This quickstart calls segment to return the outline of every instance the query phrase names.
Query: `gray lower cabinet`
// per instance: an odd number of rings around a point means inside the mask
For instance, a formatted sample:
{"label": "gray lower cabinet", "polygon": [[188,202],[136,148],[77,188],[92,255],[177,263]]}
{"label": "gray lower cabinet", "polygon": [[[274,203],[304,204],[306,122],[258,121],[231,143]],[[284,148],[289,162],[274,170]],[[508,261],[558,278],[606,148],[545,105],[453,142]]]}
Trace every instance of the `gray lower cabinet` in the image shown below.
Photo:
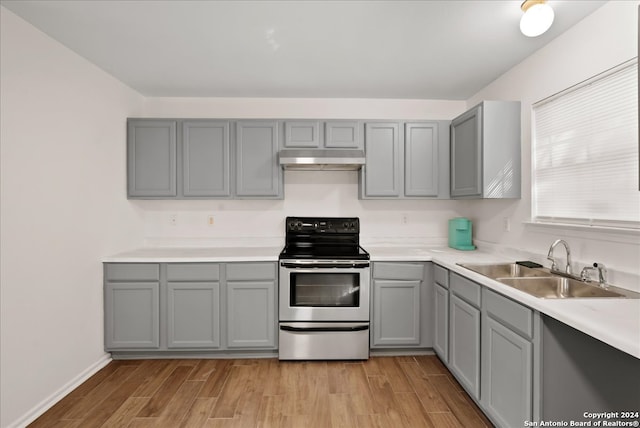
{"label": "gray lower cabinet", "polygon": [[241,264],[227,264],[227,344],[229,348],[268,348],[273,349],[277,348],[276,339],[277,322],[276,315],[276,294],[277,286],[275,265],[271,263],[241,263]]}
{"label": "gray lower cabinet", "polygon": [[431,268],[431,264],[403,262],[374,262],[373,267],[372,314],[371,339],[371,348],[424,347],[431,346],[432,339],[431,330],[431,312],[429,303],[433,294],[430,282],[425,280],[425,274]]}
{"label": "gray lower cabinet", "polygon": [[127,155],[128,197],[132,199],[207,199],[224,198],[281,199],[283,195],[282,171],[277,162],[277,154],[279,147],[279,123],[275,121],[252,120],[240,121],[197,119],[128,119]]}
{"label": "gray lower cabinet", "polygon": [[434,329],[433,346],[434,350],[443,362],[447,363],[449,359],[449,275],[448,270],[438,265],[434,265],[434,300],[433,304],[434,318]]}
{"label": "gray lower cabinet", "polygon": [[523,421],[534,421],[533,397],[534,371],[534,344],[538,339],[539,329],[533,327],[539,320],[539,315],[529,308],[487,289],[483,289],[482,340],[482,386],[481,390],[482,404],[489,417],[500,427],[522,426]]}
{"label": "gray lower cabinet", "polygon": [[[509,428],[523,425],[524,421],[540,421],[540,415],[540,382],[541,318],[538,312],[442,267],[436,265],[434,269],[435,298],[434,349],[442,361],[490,419],[498,427]],[[448,325],[445,313],[448,306]]]}
{"label": "gray lower cabinet", "polygon": [[427,122],[373,122],[365,124],[365,141],[366,163],[361,172],[360,199],[409,198],[448,198],[449,194],[449,121],[431,121]]}
{"label": "gray lower cabinet", "polygon": [[434,286],[434,320],[435,326],[433,347],[436,353],[444,362],[448,362],[449,356],[449,292],[447,289],[436,283]]}
{"label": "gray lower cabinet", "polygon": [[451,176],[450,191],[451,198],[521,198],[521,158],[520,102],[512,101],[484,101],[451,121],[451,153],[450,172]]}
{"label": "gray lower cabinet", "polygon": [[221,312],[220,303],[220,265],[215,263],[173,263],[166,265],[166,329],[167,347],[171,349],[190,348],[206,348],[210,349],[220,347],[220,316]]}
{"label": "gray lower cabinet", "polygon": [[169,282],[167,288],[167,348],[216,348],[220,346],[220,282]]}
{"label": "gray lower cabinet", "polygon": [[480,310],[452,293],[450,297],[450,343],[449,366],[452,372],[469,393],[477,400],[480,396]]}
{"label": "gray lower cabinet", "polygon": [[276,264],[272,262],[252,263],[109,263],[105,264],[105,349],[114,353],[153,351],[159,354],[163,351],[199,352],[228,350],[232,351],[277,349],[276,336],[277,325],[276,314],[276,301],[277,277]]}
{"label": "gray lower cabinet", "polygon": [[105,348],[110,349],[125,349],[129,348],[146,349],[158,349],[160,345],[160,315],[159,311],[160,285],[159,264],[113,264],[106,266],[105,273],[104,301],[105,305]]}
{"label": "gray lower cabinet", "polygon": [[476,399],[480,399],[480,336],[481,318],[480,314],[481,296],[481,286],[455,273],[450,273],[449,278],[450,295],[449,306],[449,327],[450,331],[449,340],[449,368],[469,393]]}

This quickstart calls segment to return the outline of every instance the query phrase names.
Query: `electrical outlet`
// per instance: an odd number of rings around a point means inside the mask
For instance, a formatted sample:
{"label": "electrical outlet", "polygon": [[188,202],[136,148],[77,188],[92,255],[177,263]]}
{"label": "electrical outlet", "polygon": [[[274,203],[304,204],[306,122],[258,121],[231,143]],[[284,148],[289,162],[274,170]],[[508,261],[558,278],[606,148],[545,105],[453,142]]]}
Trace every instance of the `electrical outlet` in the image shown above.
{"label": "electrical outlet", "polygon": [[173,226],[176,226],[177,224],[177,214],[171,214],[169,217],[169,224]]}
{"label": "electrical outlet", "polygon": [[214,224],[214,217],[213,215],[209,215],[207,218],[207,225],[209,226],[213,226]]}
{"label": "electrical outlet", "polygon": [[408,222],[408,215],[405,213],[404,212],[401,216],[401,223],[403,224],[407,224]]}
{"label": "electrical outlet", "polygon": [[510,218],[508,217],[504,217],[503,220],[503,228],[505,232],[509,232],[511,228]]}

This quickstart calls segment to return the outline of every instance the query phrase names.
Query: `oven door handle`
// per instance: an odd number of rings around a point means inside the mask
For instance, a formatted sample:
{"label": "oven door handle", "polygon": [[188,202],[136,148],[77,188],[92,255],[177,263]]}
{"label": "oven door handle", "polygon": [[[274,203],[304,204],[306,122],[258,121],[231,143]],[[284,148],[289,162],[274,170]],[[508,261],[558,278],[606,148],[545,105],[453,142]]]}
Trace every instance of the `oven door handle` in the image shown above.
{"label": "oven door handle", "polygon": [[362,269],[370,267],[370,263],[357,263],[351,262],[347,263],[335,262],[308,262],[304,263],[296,262],[281,262],[281,266],[286,268],[295,269],[327,268],[351,268]]}
{"label": "oven door handle", "polygon": [[370,326],[366,325],[351,326],[329,327],[297,327],[286,325],[281,325],[280,330],[288,331],[293,332],[351,332],[368,330]]}

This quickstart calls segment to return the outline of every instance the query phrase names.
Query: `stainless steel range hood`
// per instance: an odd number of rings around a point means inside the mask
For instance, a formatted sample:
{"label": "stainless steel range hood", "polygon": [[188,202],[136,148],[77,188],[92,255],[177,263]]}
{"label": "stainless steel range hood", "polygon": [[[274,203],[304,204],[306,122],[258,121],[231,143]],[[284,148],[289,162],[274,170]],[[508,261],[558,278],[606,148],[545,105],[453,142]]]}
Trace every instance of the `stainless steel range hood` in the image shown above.
{"label": "stainless steel range hood", "polygon": [[328,170],[332,171],[341,170],[359,170],[365,163],[365,154],[363,150],[331,149],[284,149],[279,151],[279,164],[284,168],[290,170]]}

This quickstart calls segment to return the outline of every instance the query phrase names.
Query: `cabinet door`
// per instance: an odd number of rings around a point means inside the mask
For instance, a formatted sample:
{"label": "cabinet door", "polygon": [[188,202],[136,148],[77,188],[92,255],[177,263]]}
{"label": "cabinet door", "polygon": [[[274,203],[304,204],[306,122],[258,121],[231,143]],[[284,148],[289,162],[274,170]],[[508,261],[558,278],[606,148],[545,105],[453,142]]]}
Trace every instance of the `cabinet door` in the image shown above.
{"label": "cabinet door", "polygon": [[400,170],[401,166],[400,162],[399,127],[397,123],[367,123],[365,130],[365,145],[366,163],[363,168],[364,186],[364,197],[399,197],[401,192],[400,181]]}
{"label": "cabinet door", "polygon": [[278,123],[274,121],[245,121],[237,123],[236,148],[236,195],[240,197],[276,198],[281,197],[281,179],[282,173],[277,161],[278,143]]}
{"label": "cabinet door", "polygon": [[320,146],[319,125],[319,121],[287,121],[285,124],[285,136],[284,147],[317,148]]}
{"label": "cabinet door", "polygon": [[232,348],[276,348],[275,340],[277,324],[275,316],[276,310],[276,299],[275,295],[276,281],[227,281],[227,347]]}
{"label": "cabinet door", "polygon": [[453,120],[451,126],[451,197],[477,196],[481,196],[482,190],[482,110],[480,105]]}
{"label": "cabinet door", "polygon": [[325,124],[325,147],[330,148],[362,148],[361,131],[361,123],[354,121],[327,121]]}
{"label": "cabinet door", "polygon": [[434,342],[433,346],[434,350],[445,363],[448,363],[449,353],[449,291],[438,284],[435,284],[434,291],[434,305],[435,327]]}
{"label": "cabinet door", "polygon": [[420,344],[420,291],[421,281],[415,280],[374,280],[373,301],[374,306],[373,313],[373,334],[372,345],[381,347],[388,346],[411,346]]}
{"label": "cabinet door", "polygon": [[409,123],[405,124],[404,170],[404,177],[405,196],[414,197],[438,197],[438,124],[434,122],[431,123]]}
{"label": "cabinet door", "polygon": [[499,426],[510,427],[521,426],[523,421],[532,421],[532,409],[533,401],[532,397],[533,357],[532,344],[528,341],[489,316],[485,316],[483,320],[482,381],[482,399],[483,407],[496,422]]}
{"label": "cabinet door", "polygon": [[479,400],[480,396],[480,311],[459,298],[454,294],[450,294],[450,347],[449,362],[451,370],[469,394]]}
{"label": "cabinet door", "polygon": [[105,288],[105,346],[107,350],[114,349],[157,349],[159,345],[159,282],[119,282],[117,283],[106,283]]}
{"label": "cabinet door", "polygon": [[230,197],[230,153],[229,122],[223,121],[195,121],[193,122],[184,122],[182,126],[183,192],[184,196],[202,197],[206,196],[215,197]]}
{"label": "cabinet door", "polygon": [[163,120],[129,120],[127,124],[128,128],[127,143],[127,153],[128,197],[177,197],[176,148],[176,122]]}
{"label": "cabinet door", "polygon": [[167,344],[168,348],[216,348],[220,346],[220,287],[219,282],[169,282],[167,286]]}

